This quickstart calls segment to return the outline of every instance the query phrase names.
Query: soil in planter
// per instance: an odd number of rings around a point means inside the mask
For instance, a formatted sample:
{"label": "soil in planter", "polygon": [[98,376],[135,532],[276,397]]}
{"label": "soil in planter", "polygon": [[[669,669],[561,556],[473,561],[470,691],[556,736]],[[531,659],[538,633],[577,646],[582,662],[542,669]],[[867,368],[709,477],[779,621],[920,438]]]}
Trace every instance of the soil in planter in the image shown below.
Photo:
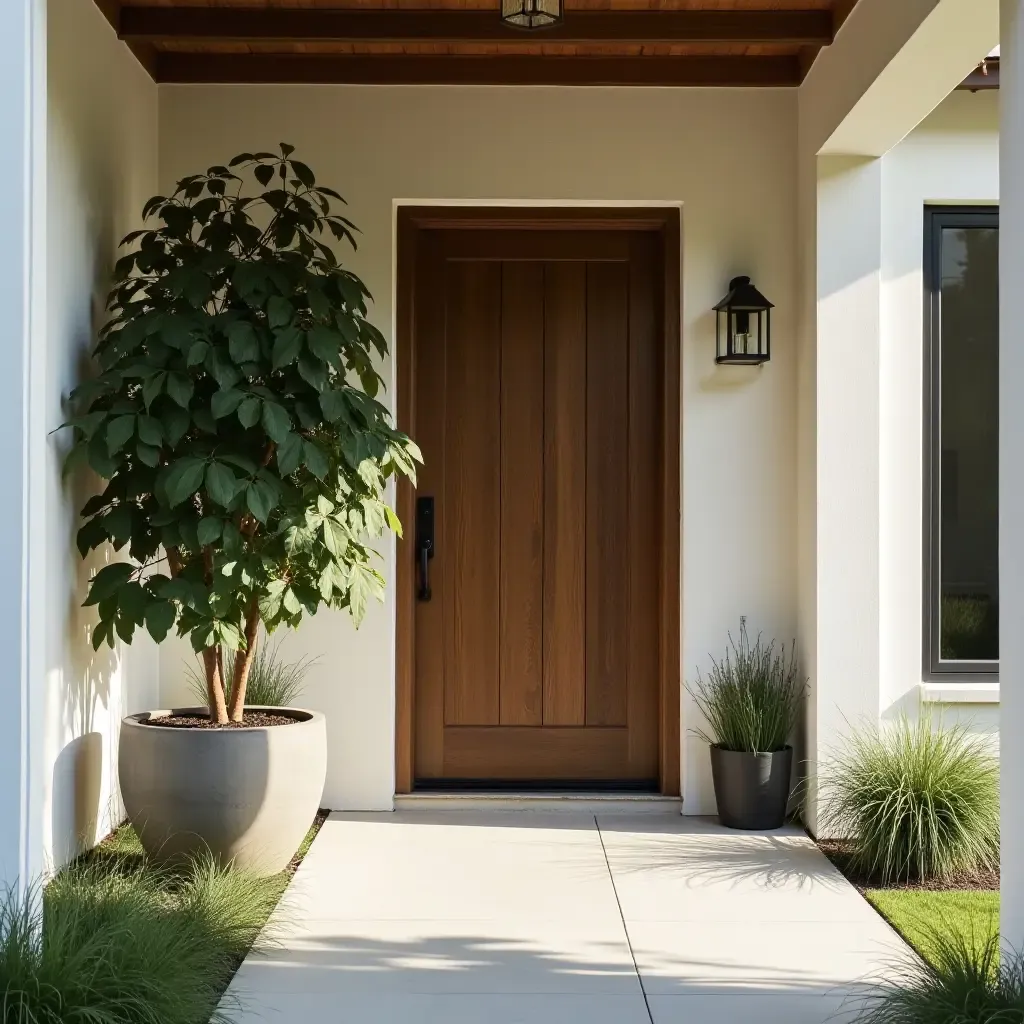
{"label": "soil in planter", "polygon": [[218,724],[205,715],[175,715],[144,719],[141,724],[171,728],[215,729],[245,728],[290,725],[302,720],[291,716],[262,711],[245,711],[241,721]]}
{"label": "soil in planter", "polygon": [[930,879],[923,881],[915,880],[899,882],[882,886],[875,880],[853,871],[850,865],[850,842],[842,840],[819,840],[816,845],[851,883],[861,892],[870,889],[948,891],[998,891],[1000,886],[1000,875],[998,870],[980,871],[956,875],[944,880]]}

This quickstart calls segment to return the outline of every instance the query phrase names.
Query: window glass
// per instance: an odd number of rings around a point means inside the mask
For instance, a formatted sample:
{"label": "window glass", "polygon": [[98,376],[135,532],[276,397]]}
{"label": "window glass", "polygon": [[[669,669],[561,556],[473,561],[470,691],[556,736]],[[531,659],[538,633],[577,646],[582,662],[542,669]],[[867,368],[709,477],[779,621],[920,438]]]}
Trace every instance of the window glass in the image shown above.
{"label": "window glass", "polygon": [[937,429],[939,448],[937,488],[938,533],[938,596],[938,654],[941,662],[985,662],[998,660],[998,227],[943,225],[939,230],[938,390]]}

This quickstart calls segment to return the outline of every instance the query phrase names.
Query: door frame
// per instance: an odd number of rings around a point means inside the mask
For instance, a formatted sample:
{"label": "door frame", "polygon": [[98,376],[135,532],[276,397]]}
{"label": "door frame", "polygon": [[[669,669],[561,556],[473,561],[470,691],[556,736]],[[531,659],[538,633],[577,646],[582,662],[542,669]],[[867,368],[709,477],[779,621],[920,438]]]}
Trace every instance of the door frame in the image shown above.
{"label": "door frame", "polygon": [[[661,445],[662,488],[659,590],[660,626],[659,673],[659,792],[673,796],[680,796],[680,622],[681,472],[680,252],[680,209],[676,207],[608,207],[424,206],[402,205],[397,208],[396,240],[397,256],[395,335],[392,356],[396,363],[398,428],[416,437],[415,381],[416,377],[416,351],[414,290],[419,232],[425,229],[612,230],[653,232],[659,237],[662,262],[662,342],[663,415]],[[395,788],[397,795],[413,792],[415,749],[415,557],[412,535],[397,541],[396,585],[395,742]],[[397,513],[409,531],[414,521],[415,490],[404,477],[398,484]]]}

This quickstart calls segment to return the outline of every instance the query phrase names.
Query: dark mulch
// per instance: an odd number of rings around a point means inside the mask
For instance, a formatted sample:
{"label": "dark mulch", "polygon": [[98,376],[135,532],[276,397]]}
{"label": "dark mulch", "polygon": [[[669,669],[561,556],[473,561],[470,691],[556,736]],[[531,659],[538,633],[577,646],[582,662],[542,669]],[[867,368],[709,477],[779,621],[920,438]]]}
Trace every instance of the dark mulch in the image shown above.
{"label": "dark mulch", "polygon": [[174,715],[143,719],[143,724],[172,728],[217,729],[276,726],[294,724],[301,720],[292,716],[275,714],[261,711],[246,711],[241,721],[218,724],[205,715]]}
{"label": "dark mulch", "polygon": [[997,891],[1000,887],[999,869],[954,875],[944,880],[930,879],[926,881],[912,880],[886,885],[879,885],[877,881],[853,870],[850,864],[851,843],[847,840],[817,840],[818,847],[849,881],[862,892],[869,889],[948,891]]}

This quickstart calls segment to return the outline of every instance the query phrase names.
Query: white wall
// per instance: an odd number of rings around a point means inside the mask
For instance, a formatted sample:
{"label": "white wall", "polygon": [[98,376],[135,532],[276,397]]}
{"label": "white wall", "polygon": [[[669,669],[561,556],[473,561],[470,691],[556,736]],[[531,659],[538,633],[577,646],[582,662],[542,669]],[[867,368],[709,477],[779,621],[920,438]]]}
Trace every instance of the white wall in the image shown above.
{"label": "white wall", "polygon": [[[100,325],[117,241],[134,226],[143,203],[157,188],[157,89],[90,0],[49,0],[48,20],[47,343],[45,366],[45,420],[50,431],[63,421],[62,399],[88,370],[88,355],[96,326]],[[88,636],[93,614],[81,606],[88,578],[103,561],[98,556],[83,564],[76,550],[77,511],[99,483],[85,474],[62,482],[60,468],[68,437],[60,434],[47,438],[45,463],[33,468],[44,477],[45,541],[44,587],[45,591],[45,696],[43,816],[44,857],[55,868],[108,831],[120,818],[115,772],[118,725],[122,716],[158,703],[158,662],[155,645],[144,635],[130,650],[93,652]]]}
{"label": "white wall", "polygon": [[[747,614],[750,626],[789,641],[795,631],[795,302],[796,99],[794,91],[231,86],[164,86],[160,96],[160,184],[241,152],[290,141],[324,182],[341,190],[362,233],[359,251],[350,261],[376,297],[373,319],[390,338],[393,332],[394,203],[404,200],[663,202],[683,205],[683,471],[682,666],[685,678],[725,650],[726,634]],[[331,752],[325,801],[331,807],[390,808],[394,759],[394,607],[390,599],[355,632],[341,614],[322,612],[293,641],[306,653],[321,656],[304,702],[327,711]],[[775,304],[772,359],[764,369],[715,368],[712,307],[737,273],[748,273]],[[707,752],[687,736],[683,766],[685,809],[693,814],[713,811]],[[180,700],[183,651],[167,644],[161,653],[163,700]],[[384,574],[394,578],[394,548],[387,547]],[[688,701],[684,701],[683,734],[693,724]]]}
{"label": "white wall", "polygon": [[[882,316],[880,382],[880,571],[881,641],[880,713],[887,718],[901,710],[915,711],[922,677],[923,612],[923,506],[924,396],[923,314],[924,205],[929,204],[981,204],[998,202],[999,92],[954,92],[905,139],[882,159]],[[998,704],[958,703],[930,708],[945,721],[970,721],[982,733],[998,742]]]}

